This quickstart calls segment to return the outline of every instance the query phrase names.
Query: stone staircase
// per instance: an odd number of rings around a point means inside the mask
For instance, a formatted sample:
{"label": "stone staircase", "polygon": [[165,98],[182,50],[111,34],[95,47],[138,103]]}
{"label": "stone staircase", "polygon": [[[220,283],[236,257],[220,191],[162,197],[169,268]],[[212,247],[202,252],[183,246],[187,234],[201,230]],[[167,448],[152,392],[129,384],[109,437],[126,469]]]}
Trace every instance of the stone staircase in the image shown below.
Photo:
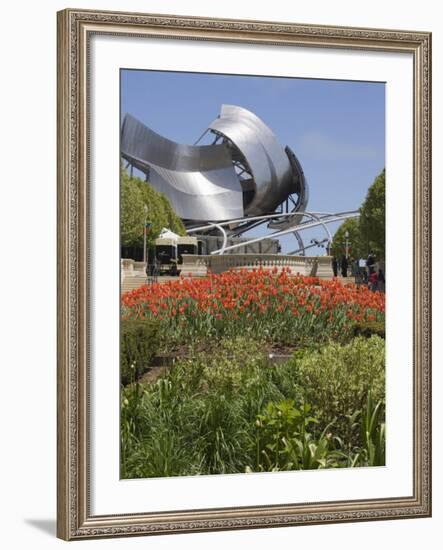
{"label": "stone staircase", "polygon": [[122,281],[121,288],[121,292],[122,294],[136,289],[146,284],[147,280],[146,275],[145,277],[135,276],[127,276],[129,277],[125,277]]}
{"label": "stone staircase", "polygon": [[[232,255],[197,256],[191,255],[183,255],[183,263],[180,267],[182,276],[205,277],[209,268],[214,273],[221,273],[229,269],[256,269],[260,266],[271,269],[275,267],[280,270],[286,267],[291,268],[292,272],[310,276],[316,276],[322,279],[333,279],[331,260],[330,256],[318,257],[304,257],[262,254],[234,254]],[[145,270],[145,263],[128,259],[121,259],[121,293],[128,292],[149,283]],[[178,278],[164,275],[158,277],[157,281],[161,283],[177,279]]]}
{"label": "stone staircase", "polygon": [[[149,279],[146,274],[146,267],[145,263],[136,261],[129,259],[121,259],[121,294],[137,289],[144,285],[149,284],[152,280]],[[162,283],[170,281],[177,280],[178,276],[160,275],[157,278],[157,282]],[[206,276],[206,268],[204,274]]]}
{"label": "stone staircase", "polygon": [[145,270],[145,262],[137,262],[131,259],[121,259],[121,294],[136,289],[146,284],[147,278]]}

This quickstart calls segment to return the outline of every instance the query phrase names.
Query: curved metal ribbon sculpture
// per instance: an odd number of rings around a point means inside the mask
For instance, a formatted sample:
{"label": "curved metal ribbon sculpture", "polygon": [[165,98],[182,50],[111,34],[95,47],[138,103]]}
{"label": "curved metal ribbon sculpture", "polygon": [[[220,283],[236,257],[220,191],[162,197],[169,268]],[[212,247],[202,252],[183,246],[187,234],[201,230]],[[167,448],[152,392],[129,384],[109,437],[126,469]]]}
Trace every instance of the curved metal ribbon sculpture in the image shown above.
{"label": "curved metal ribbon sculpture", "polygon": [[159,135],[130,115],[125,116],[121,132],[121,155],[132,165],[146,174],[152,186],[167,196],[177,214],[186,221],[224,221],[270,213],[295,193],[298,197],[293,212],[303,212],[307,205],[308,189],[300,163],[289,147],[283,148],[271,130],[253,113],[241,107],[230,105],[222,105],[220,116],[209,125],[208,130],[215,135],[215,144],[197,146],[179,144]]}

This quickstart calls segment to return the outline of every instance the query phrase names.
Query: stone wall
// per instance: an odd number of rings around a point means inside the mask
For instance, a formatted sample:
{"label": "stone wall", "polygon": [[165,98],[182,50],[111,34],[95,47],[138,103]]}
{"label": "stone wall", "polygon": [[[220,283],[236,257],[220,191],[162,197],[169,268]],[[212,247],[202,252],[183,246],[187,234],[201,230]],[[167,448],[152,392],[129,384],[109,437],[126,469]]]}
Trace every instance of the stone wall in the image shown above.
{"label": "stone wall", "polygon": [[[246,269],[250,270],[259,268],[270,269],[276,268],[280,271],[284,268],[290,268],[292,273],[307,276],[314,276],[329,279],[333,276],[330,256],[313,257],[293,256],[288,256],[276,254],[231,254],[227,255],[183,255],[183,263],[179,268],[183,276],[203,277],[207,275],[208,269],[217,274],[232,269]],[[121,259],[121,280],[122,288],[128,289],[140,286],[146,282],[146,264],[129,259]]]}
{"label": "stone wall", "polygon": [[183,264],[180,271],[184,275],[192,274],[194,276],[205,275],[208,268],[214,273],[220,273],[232,269],[256,269],[261,266],[266,269],[272,269],[276,267],[280,272],[284,267],[289,267],[293,273],[299,273],[306,276],[317,276],[321,278],[332,278],[332,274],[331,257],[327,256],[317,257],[290,256],[275,254],[231,254],[229,255],[207,255],[203,256],[187,255],[183,255]]}

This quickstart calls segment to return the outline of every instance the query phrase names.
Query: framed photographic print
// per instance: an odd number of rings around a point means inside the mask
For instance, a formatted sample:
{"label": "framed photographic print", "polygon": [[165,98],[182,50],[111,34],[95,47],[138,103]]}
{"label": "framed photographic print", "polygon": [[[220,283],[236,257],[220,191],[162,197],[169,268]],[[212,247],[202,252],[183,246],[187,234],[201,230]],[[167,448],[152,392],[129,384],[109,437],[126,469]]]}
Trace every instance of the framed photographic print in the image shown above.
{"label": "framed photographic print", "polygon": [[352,28],[69,9],[58,13],[58,536],[65,539],[175,533],[419,517],[431,515],[430,270],[430,107],[431,35],[425,32]]}

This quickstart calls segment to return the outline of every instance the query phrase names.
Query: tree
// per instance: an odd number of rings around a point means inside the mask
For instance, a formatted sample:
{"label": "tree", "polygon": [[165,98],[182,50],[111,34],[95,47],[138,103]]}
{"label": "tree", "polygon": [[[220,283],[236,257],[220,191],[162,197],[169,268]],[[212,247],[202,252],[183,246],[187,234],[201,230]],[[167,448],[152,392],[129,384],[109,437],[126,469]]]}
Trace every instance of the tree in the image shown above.
{"label": "tree", "polygon": [[378,175],[369,189],[365,200],[360,209],[360,217],[359,222],[361,243],[366,256],[370,252],[374,253],[378,259],[385,259],[385,168],[383,171]]}
{"label": "tree", "polygon": [[385,170],[383,170],[376,178],[368,190],[365,200],[360,209],[360,217],[346,220],[342,223],[335,233],[331,249],[331,255],[341,258],[345,253],[345,234],[347,230],[349,234],[348,239],[350,243],[351,251],[349,255],[355,258],[366,258],[370,252],[374,253],[378,259],[385,259]]}
{"label": "tree", "polygon": [[342,258],[346,253],[346,240],[345,233],[348,232],[348,244],[349,242],[348,256],[355,258],[360,257],[361,252],[360,235],[360,231],[358,219],[354,218],[349,218],[342,223],[337,230],[333,238],[331,249],[331,254],[337,258]]}
{"label": "tree", "polygon": [[147,218],[151,225],[148,235],[148,245],[153,244],[163,227],[165,227],[180,235],[185,235],[186,233],[183,223],[179,217],[175,213],[171,206],[169,201],[165,195],[155,190],[152,186],[138,178],[133,178],[135,184],[142,194],[143,201],[147,208]]}
{"label": "tree", "polygon": [[121,244],[124,246],[139,246],[143,241],[143,227],[145,216],[145,211],[142,193],[126,173],[122,170],[121,185],[120,225],[121,237]]}
{"label": "tree", "polygon": [[185,235],[186,232],[182,221],[175,213],[165,195],[157,191],[148,183],[136,177],[130,177],[126,171],[122,168],[121,175],[121,246],[143,246],[143,227],[146,220],[151,225],[147,234],[147,246],[153,245],[162,228],[166,227],[180,235]]}

